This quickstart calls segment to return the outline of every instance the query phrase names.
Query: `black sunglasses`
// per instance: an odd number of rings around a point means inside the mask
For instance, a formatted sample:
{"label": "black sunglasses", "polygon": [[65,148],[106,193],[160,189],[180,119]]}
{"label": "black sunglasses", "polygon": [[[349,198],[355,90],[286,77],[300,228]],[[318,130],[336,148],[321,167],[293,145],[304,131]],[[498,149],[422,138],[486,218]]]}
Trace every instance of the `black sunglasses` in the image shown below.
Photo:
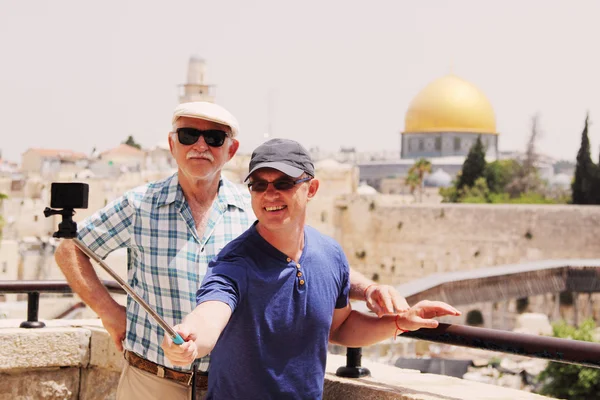
{"label": "black sunglasses", "polygon": [[295,180],[284,178],[275,180],[271,182],[263,180],[258,180],[248,183],[249,189],[254,192],[265,192],[268,188],[268,184],[273,184],[274,188],[279,191],[285,191],[289,190],[299,183],[305,182],[314,178],[312,177],[308,177],[297,180]]}
{"label": "black sunglasses", "polygon": [[178,138],[179,142],[183,145],[191,145],[197,142],[200,136],[203,136],[205,141],[208,146],[215,147],[221,147],[224,143],[225,139],[228,135],[225,131],[213,129],[211,130],[200,130],[193,128],[178,128],[176,131]]}

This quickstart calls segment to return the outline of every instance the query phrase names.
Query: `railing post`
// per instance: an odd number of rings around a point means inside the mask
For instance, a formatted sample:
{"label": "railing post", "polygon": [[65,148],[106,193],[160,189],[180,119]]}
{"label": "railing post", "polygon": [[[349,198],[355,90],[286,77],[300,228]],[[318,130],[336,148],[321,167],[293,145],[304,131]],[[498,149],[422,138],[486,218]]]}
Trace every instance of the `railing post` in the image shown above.
{"label": "railing post", "polygon": [[20,325],[21,328],[41,328],[45,327],[45,323],[38,321],[39,297],[39,292],[28,292],[27,315],[27,321],[22,322]]}
{"label": "railing post", "polygon": [[368,369],[361,366],[362,348],[347,348],[347,357],[346,366],[340,367],[337,369],[336,374],[337,376],[351,378],[357,378],[366,377],[372,375]]}

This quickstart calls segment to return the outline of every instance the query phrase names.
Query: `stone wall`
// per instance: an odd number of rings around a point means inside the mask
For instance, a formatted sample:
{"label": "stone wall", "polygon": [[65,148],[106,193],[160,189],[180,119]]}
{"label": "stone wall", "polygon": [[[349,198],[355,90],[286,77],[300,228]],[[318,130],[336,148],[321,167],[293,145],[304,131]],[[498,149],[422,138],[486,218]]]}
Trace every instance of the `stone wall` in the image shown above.
{"label": "stone wall", "polygon": [[550,259],[600,258],[600,206],[542,205],[425,204],[419,205],[405,205],[395,196],[374,195],[370,196],[347,195],[338,199],[333,220],[335,236],[344,249],[351,265],[368,276],[383,282],[397,284],[426,276],[431,274]]}
{"label": "stone wall", "polygon": [[27,329],[17,328],[18,320],[2,320],[0,326],[0,400],[17,399],[76,399],[87,400],[114,399],[119,376],[124,362],[122,355],[116,349],[105,330],[97,320],[66,321],[60,320],[47,321],[48,327],[39,329]]}

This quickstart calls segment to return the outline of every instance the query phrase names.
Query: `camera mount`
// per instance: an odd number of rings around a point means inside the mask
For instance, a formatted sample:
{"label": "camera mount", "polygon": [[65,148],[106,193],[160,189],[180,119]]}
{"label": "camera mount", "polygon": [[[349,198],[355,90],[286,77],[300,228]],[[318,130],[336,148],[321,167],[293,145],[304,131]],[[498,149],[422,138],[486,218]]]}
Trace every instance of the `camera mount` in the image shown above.
{"label": "camera mount", "polygon": [[62,215],[62,220],[58,226],[58,231],[54,232],[53,237],[58,238],[64,238],[71,239],[77,237],[77,226],[76,222],[72,219],[75,214],[74,208],[54,209],[46,207],[43,212],[46,218],[50,217],[52,215]]}

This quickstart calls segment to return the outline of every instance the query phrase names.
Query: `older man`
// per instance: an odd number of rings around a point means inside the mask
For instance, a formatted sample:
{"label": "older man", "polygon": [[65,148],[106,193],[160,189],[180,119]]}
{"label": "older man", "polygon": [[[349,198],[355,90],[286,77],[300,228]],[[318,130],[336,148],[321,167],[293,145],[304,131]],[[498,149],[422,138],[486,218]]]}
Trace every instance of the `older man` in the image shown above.
{"label": "older man", "polygon": [[[180,104],[173,112],[172,130],[168,135],[170,150],[178,165],[177,173],[165,179],[131,190],[115,200],[80,224],[79,239],[102,259],[118,248],[128,248],[128,282],[169,324],[176,324],[196,306],[195,295],[206,272],[208,263],[229,242],[247,229],[255,219],[248,196],[221,175],[221,169],[237,152],[239,127],[236,118],[222,107],[207,101]],[[104,288],[87,257],[71,241],[64,241],[56,251],[55,258],[72,288],[98,315],[119,350],[125,350],[126,363],[117,390],[117,399],[180,399],[189,398],[191,377],[190,366],[174,368],[165,358],[160,346],[165,332],[129,297],[126,308],[117,303]],[[358,273],[352,273],[352,297],[366,299],[369,307],[382,314],[407,308],[406,301],[388,286],[374,284]],[[199,370],[208,370],[208,358],[199,361]],[[206,386],[206,377],[201,377],[200,386]]]}
{"label": "older man", "polygon": [[352,311],[348,298],[351,274],[346,257],[337,242],[306,225],[307,204],[316,194],[319,186],[309,154],[298,142],[274,138],[256,149],[250,162],[249,185],[253,209],[258,221],[239,237],[228,244],[209,266],[209,271],[197,295],[198,306],[176,329],[187,342],[178,347],[166,335],[162,345],[166,355],[175,365],[188,365],[197,357],[213,352],[207,399],[318,399],[322,396],[328,340],[351,347],[365,346],[393,336],[401,331],[435,327],[438,323],[431,317],[461,314],[446,303],[424,301],[395,316],[373,317]]}

